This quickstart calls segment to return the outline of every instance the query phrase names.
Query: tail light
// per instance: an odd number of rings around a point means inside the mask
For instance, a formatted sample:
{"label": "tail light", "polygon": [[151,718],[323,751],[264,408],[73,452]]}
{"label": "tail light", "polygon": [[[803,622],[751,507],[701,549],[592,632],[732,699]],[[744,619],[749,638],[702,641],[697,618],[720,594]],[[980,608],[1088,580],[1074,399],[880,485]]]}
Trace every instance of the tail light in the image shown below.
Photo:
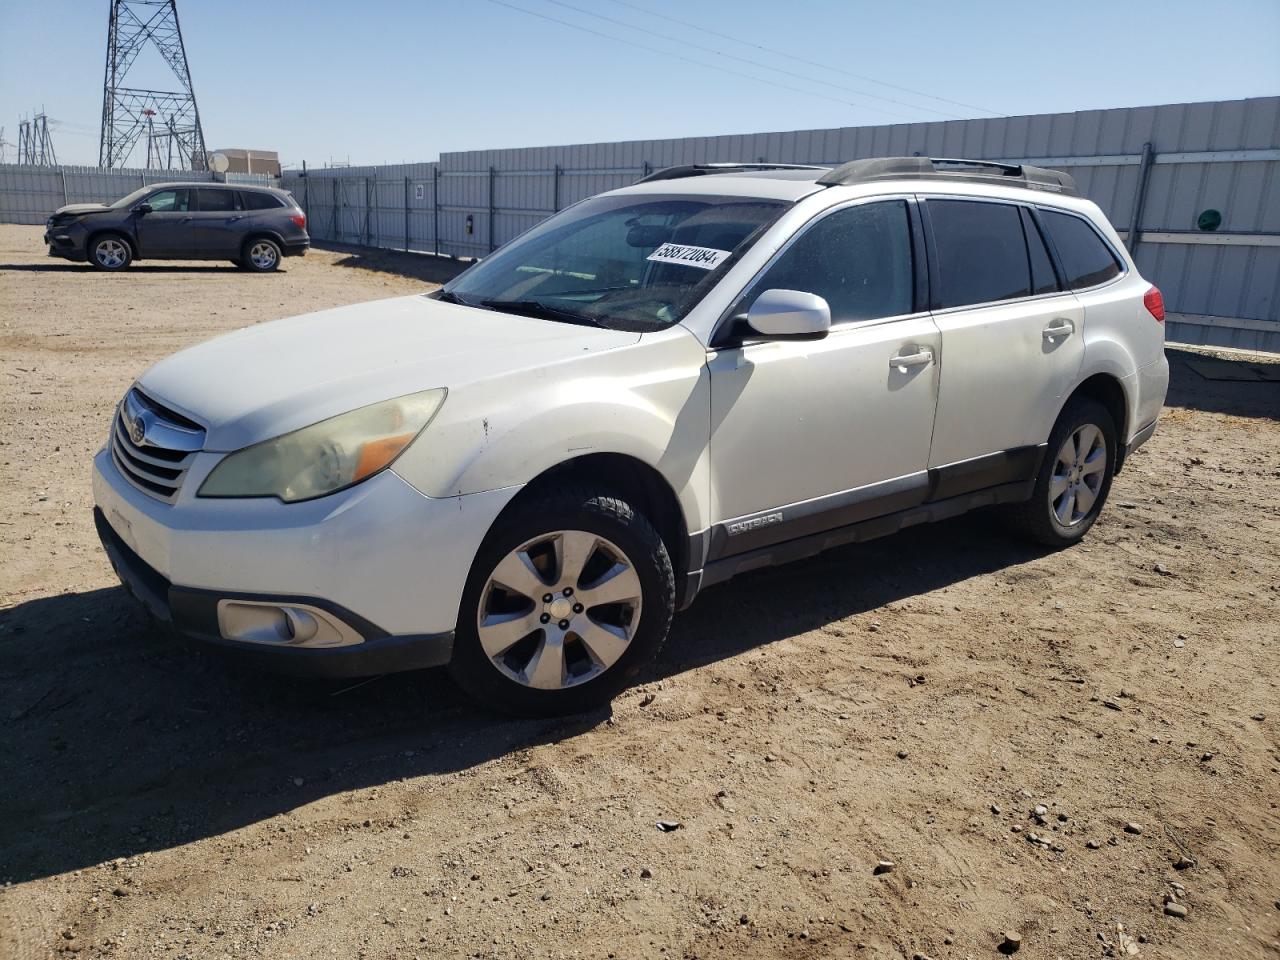
{"label": "tail light", "polygon": [[1161,292],[1157,287],[1153,286],[1145,293],[1143,301],[1144,305],[1158,323],[1163,323],[1165,319],[1165,306]]}
{"label": "tail light", "polygon": [[[305,214],[298,214],[290,217],[291,221],[297,226],[304,229],[306,225],[306,218]],[[1157,295],[1158,297],[1158,290]]]}

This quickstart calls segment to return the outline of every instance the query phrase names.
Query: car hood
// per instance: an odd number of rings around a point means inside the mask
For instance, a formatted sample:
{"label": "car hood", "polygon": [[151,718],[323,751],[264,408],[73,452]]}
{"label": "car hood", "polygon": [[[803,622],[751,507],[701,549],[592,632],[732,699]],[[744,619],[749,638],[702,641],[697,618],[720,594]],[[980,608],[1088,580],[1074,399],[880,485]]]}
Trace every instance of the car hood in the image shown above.
{"label": "car hood", "polygon": [[546,366],[637,342],[640,335],[532,318],[444,303],[418,295],[344,307],[249,327],[177,353],[147,370],[137,382],[146,395],[207,427],[205,450],[228,452],[369,404],[431,388],[448,388],[525,369]]}
{"label": "car hood", "polygon": [[53,216],[64,215],[80,215],[101,212],[113,209],[107,205],[99,203],[79,203],[65,205],[54,211]]}

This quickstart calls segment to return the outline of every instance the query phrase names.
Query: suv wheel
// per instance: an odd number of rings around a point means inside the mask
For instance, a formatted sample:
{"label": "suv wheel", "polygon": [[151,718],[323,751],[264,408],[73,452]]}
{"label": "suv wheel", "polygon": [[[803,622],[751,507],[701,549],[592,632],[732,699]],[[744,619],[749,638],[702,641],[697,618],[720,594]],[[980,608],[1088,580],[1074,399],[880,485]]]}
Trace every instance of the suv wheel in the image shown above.
{"label": "suv wheel", "polygon": [[279,246],[272,240],[264,238],[255,238],[247,244],[241,264],[246,269],[256,272],[270,272],[276,270],[280,262],[281,254]]}
{"label": "suv wheel", "polygon": [[90,252],[90,261],[95,268],[107,271],[119,271],[128,267],[133,259],[133,253],[128,241],[119,235],[107,234],[94,239]]}
{"label": "suv wheel", "polygon": [[1079,398],[1070,402],[1061,415],[1050,437],[1046,456],[1036,480],[1035,489],[1029,501],[1009,507],[1009,518],[1019,530],[1042,544],[1057,548],[1067,547],[1081,540],[1096,521],[1108,496],[1114,473],[1117,451],[1115,425],[1107,409],[1094,399]]}
{"label": "suv wheel", "polygon": [[581,712],[607,703],[657,654],[666,637],[674,611],[674,574],[665,544],[648,520],[625,501],[599,491],[560,491],[519,505],[498,523],[479,551],[464,594],[450,671],[457,683],[485,706],[509,713],[544,716]]}

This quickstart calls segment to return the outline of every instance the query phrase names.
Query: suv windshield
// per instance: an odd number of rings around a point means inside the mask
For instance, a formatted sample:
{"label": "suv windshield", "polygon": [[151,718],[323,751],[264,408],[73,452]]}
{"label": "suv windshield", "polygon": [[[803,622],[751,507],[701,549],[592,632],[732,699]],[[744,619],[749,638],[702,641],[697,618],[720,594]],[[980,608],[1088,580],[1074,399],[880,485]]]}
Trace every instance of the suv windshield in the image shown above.
{"label": "suv windshield", "polygon": [[108,205],[111,209],[121,209],[132,205],[138,202],[146,195],[154,190],[155,186],[145,186]]}
{"label": "suv windshield", "polygon": [[439,296],[445,300],[550,319],[639,332],[659,330],[678,322],[712,287],[733,260],[744,253],[789,204],[780,201],[738,197],[671,195],[621,196],[590,198],[552,217],[454,279]]}

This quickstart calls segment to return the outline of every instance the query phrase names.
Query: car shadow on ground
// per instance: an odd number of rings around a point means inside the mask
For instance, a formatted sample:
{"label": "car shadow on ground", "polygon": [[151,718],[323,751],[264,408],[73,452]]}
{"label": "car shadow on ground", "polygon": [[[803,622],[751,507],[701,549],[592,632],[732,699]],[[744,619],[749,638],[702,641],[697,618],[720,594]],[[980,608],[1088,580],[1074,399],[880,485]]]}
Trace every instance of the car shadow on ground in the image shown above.
{"label": "car shadow on ground", "polygon": [[414,253],[340,244],[329,242],[317,243],[313,242],[313,248],[347,254],[336,262],[337,266],[362,269],[383,273],[387,273],[432,284],[444,284],[470,266],[471,262],[423,253]]}
{"label": "car shadow on ground", "polygon": [[[1248,417],[1280,419],[1280,381],[1273,378],[1280,369],[1280,355],[1261,360],[1258,355],[1245,356],[1229,354],[1212,355],[1171,345],[1165,349],[1170,366],[1170,384],[1166,402],[1166,407],[1185,408]],[[1259,369],[1269,371],[1273,379],[1263,379],[1258,373]],[[1196,368],[1210,375],[1203,375]]]}
{"label": "car shadow on ground", "polygon": [[[0,880],[19,882],[198,840],[272,817],[321,797],[403,778],[457,772],[534,745],[567,740],[608,720],[611,709],[572,719],[532,721],[495,716],[466,703],[441,670],[356,681],[303,681],[253,672],[242,663],[173,639],[151,627],[122,588],[108,588],[31,600],[0,616],[0,745],[7,774],[0,783]],[[1032,559],[1039,550],[992,532],[989,518],[973,515],[875,542],[847,547],[779,569],[755,572],[709,590],[677,620],[661,661],[640,682],[670,677],[889,603]]]}
{"label": "car shadow on ground", "polygon": [[[132,263],[126,270],[121,271],[121,275],[137,273],[186,273],[217,272],[245,272],[235,265],[228,263],[198,263],[164,264]],[[75,272],[98,273],[106,275],[107,271],[97,271],[89,263],[62,262],[38,263],[0,264],[0,271],[31,272]],[[282,267],[280,272],[285,272],[286,268]]]}

